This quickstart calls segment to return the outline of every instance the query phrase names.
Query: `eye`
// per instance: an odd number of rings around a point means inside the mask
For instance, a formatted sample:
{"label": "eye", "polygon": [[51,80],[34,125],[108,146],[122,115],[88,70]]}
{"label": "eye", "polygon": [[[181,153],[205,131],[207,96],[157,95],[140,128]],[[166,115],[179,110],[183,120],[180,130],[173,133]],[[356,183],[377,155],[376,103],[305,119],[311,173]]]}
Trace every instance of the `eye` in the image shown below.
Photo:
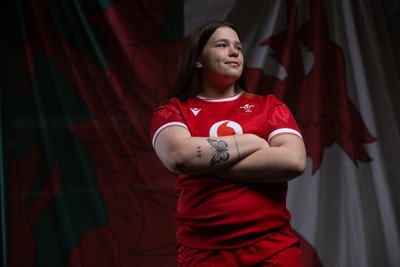
{"label": "eye", "polygon": [[228,46],[224,43],[221,43],[217,44],[217,47],[226,47]]}

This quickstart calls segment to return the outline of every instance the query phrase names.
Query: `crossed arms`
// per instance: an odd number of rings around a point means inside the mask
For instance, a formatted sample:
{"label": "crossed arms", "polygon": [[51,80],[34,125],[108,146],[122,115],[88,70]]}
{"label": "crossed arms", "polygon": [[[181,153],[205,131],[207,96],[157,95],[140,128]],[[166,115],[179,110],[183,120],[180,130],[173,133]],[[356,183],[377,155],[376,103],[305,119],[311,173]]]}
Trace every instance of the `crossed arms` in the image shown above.
{"label": "crossed arms", "polygon": [[209,174],[218,176],[230,180],[261,183],[277,182],[290,180],[298,176],[304,172],[306,165],[306,154],[303,140],[299,137],[291,133],[277,135],[269,143],[263,139],[253,134],[246,134],[218,137],[213,138],[209,137],[192,137],[186,128],[179,126],[169,126],[162,130],[158,135],[155,141],[154,147],[158,156],[165,166],[170,170],[177,173],[194,174]]}

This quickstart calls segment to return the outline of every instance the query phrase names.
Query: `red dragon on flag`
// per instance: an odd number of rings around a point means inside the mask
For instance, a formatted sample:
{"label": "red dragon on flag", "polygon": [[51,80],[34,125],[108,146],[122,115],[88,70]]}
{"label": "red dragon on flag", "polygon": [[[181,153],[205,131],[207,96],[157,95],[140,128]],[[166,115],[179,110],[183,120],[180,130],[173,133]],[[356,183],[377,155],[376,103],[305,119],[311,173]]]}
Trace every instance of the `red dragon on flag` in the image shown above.
{"label": "red dragon on flag", "polygon": [[[107,207],[107,216],[108,225],[91,228],[82,236],[80,244],[71,250],[68,256],[68,266],[174,266],[176,261],[174,212],[176,204],[176,193],[174,189],[174,178],[161,164],[152,149],[149,134],[152,112],[158,104],[174,74],[181,42],[170,44],[159,40],[159,29],[166,11],[170,5],[169,1],[142,0],[138,1],[120,0],[106,9],[104,13],[87,15],[95,29],[101,31],[106,41],[104,54],[110,65],[104,69],[91,61],[65,40],[53,23],[50,0],[30,0],[26,7],[27,13],[28,39],[25,45],[26,61],[22,65],[22,70],[25,76],[21,92],[27,91],[36,72],[36,58],[38,53],[43,53],[52,59],[78,92],[94,116],[93,120],[70,126],[70,131],[85,142],[95,163],[95,171],[98,187]],[[23,252],[27,257],[19,257],[21,239],[12,231],[8,234],[9,250],[9,266],[33,266],[35,261],[34,225],[30,225],[42,211],[35,209],[33,214],[26,210],[25,205],[18,205],[13,197],[11,205],[14,214],[24,214],[11,217],[11,228],[25,229],[23,233],[26,239],[32,241],[25,244]],[[29,192],[26,188],[19,185],[21,179],[36,179],[27,175],[16,180],[12,171],[9,175],[10,188],[23,200]],[[58,192],[56,188],[51,191],[52,201]],[[30,167],[23,162],[19,162],[19,168]],[[42,191],[38,197],[47,195],[48,191]],[[44,209],[47,205],[35,205]],[[35,166],[41,165],[38,158]],[[18,168],[15,162],[11,169]]]}
{"label": "red dragon on flag", "polygon": [[[272,93],[284,101],[292,111],[303,135],[308,156],[312,159],[313,165],[312,170],[314,174],[322,163],[324,150],[336,143],[343,149],[356,165],[358,160],[367,162],[371,160],[363,145],[376,140],[368,131],[356,107],[349,98],[347,93],[346,70],[345,60],[342,49],[335,43],[329,39],[329,28],[322,0],[310,0],[310,20],[301,25],[297,32],[297,0],[287,0],[287,7],[288,29],[278,33],[264,41],[261,45],[269,46],[274,50],[272,57],[284,67],[287,73],[287,79],[279,80],[276,76],[264,75],[263,70],[257,69],[249,69],[246,77],[250,88],[254,88],[258,93]],[[312,52],[314,62],[308,73],[305,69],[300,46],[305,46]]]}

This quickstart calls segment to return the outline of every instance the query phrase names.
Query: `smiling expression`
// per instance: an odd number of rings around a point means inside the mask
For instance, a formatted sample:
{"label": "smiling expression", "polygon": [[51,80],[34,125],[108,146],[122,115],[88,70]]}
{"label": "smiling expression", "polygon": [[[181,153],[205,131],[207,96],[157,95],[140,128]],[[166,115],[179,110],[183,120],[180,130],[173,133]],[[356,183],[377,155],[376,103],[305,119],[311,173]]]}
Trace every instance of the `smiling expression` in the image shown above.
{"label": "smiling expression", "polygon": [[204,47],[201,55],[196,64],[196,68],[201,68],[203,84],[207,84],[219,85],[225,88],[228,86],[233,86],[237,79],[241,76],[243,69],[243,64],[244,60],[242,52],[242,45],[235,31],[229,27],[220,27],[211,36]]}

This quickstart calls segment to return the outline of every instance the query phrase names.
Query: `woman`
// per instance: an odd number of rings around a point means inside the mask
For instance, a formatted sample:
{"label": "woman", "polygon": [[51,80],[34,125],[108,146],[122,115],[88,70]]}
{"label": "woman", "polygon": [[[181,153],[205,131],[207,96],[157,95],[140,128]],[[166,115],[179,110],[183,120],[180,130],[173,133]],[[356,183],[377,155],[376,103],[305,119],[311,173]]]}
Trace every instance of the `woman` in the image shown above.
{"label": "woman", "polygon": [[244,62],[241,43],[238,30],[230,23],[216,21],[203,24],[188,37],[181,53],[176,82],[168,97],[168,101],[154,112],[152,127],[152,140],[155,151],[165,166],[177,176],[176,188],[179,194],[176,216],[178,227],[177,234],[178,260],[179,266],[301,266],[301,257],[298,240],[291,230],[290,223],[290,214],[286,207],[287,182],[304,172],[306,164],[305,148],[298,128],[288,108],[272,95],[262,96],[253,95],[245,91]]}

